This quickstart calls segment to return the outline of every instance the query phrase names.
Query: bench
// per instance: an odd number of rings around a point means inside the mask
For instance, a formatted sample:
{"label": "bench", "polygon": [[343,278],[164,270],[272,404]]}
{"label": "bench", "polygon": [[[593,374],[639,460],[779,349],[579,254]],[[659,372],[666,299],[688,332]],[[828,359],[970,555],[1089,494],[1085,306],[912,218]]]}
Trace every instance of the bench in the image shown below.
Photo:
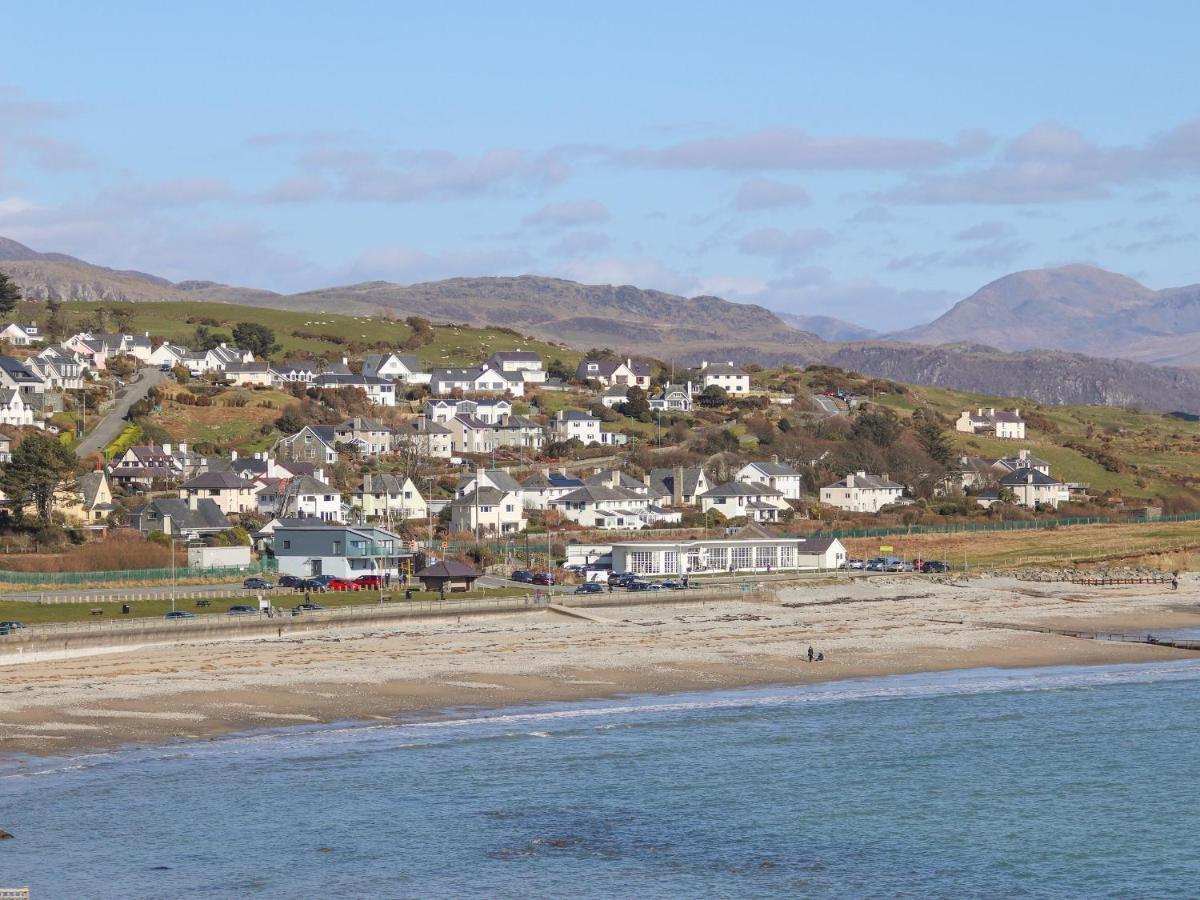
{"label": "bench", "polygon": [[104,608],[90,608],[90,615],[95,616],[104,615]]}

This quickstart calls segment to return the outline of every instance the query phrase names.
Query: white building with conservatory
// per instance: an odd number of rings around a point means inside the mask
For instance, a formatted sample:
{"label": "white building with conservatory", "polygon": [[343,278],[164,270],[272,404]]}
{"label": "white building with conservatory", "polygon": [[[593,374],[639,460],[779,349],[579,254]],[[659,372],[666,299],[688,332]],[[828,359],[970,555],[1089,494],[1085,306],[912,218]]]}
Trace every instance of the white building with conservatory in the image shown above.
{"label": "white building with conservatory", "polygon": [[709,539],[673,541],[645,541],[614,543],[611,550],[612,570],[615,574],[628,573],[651,577],[662,576],[837,569],[847,558],[846,549],[837,538],[803,537],[780,537],[753,523],[728,536]]}

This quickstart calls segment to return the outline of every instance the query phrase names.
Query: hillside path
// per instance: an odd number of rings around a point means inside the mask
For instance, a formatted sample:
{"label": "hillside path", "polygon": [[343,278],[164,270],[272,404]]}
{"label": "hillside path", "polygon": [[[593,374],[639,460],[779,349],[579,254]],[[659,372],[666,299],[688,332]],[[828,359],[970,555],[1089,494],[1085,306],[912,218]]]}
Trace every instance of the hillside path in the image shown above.
{"label": "hillside path", "polygon": [[97,425],[79,444],[75,449],[76,455],[82,458],[94,452],[102,450],[117,437],[125,424],[124,419],[133,405],[146,396],[150,389],[163,381],[168,375],[155,368],[146,367],[139,370],[137,377],[125,387],[123,396],[119,396],[111,410],[99,421]]}

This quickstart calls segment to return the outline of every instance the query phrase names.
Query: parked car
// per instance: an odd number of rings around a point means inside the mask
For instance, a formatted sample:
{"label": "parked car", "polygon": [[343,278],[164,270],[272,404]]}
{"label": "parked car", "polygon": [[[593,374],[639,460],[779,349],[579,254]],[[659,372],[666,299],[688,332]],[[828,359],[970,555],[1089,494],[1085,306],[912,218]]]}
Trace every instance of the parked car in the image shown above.
{"label": "parked car", "polygon": [[356,582],[351,580],[337,577],[331,577],[325,584],[326,590],[333,591],[353,591],[358,589]]}
{"label": "parked car", "polygon": [[864,569],[868,571],[883,571],[887,561],[883,558],[873,558],[865,562]]}
{"label": "parked car", "polygon": [[179,610],[176,610],[165,613],[164,619],[169,620],[178,620],[195,618],[195,614],[187,611]]}
{"label": "parked car", "polygon": [[320,611],[325,609],[325,607],[319,604],[311,602],[307,602],[298,605],[296,608],[302,611]]}
{"label": "parked car", "polygon": [[577,586],[573,593],[578,594],[595,594],[604,592],[603,586],[597,582],[589,582]]}
{"label": "parked car", "polygon": [[314,591],[319,592],[328,591],[327,582],[316,578],[309,578],[303,579],[296,585],[297,589],[310,592]]}
{"label": "parked car", "polygon": [[354,579],[354,583],[360,589],[367,589],[378,590],[382,585],[384,579],[378,575],[361,575]]}
{"label": "parked car", "polygon": [[641,580],[628,582],[625,589],[632,592],[653,591],[658,591],[662,589],[660,584]]}
{"label": "parked car", "polygon": [[533,575],[531,583],[535,585],[546,586],[553,586],[556,582],[554,576],[549,573],[537,573]]}
{"label": "parked car", "polygon": [[852,570],[863,570],[867,563],[861,559],[853,558],[851,559],[847,559],[841,566],[841,568]]}
{"label": "parked car", "polygon": [[258,608],[248,605],[235,605],[228,608],[227,615],[235,616],[248,615],[254,615],[258,613]]}
{"label": "parked car", "polygon": [[275,587],[274,583],[266,579],[259,577],[251,577],[244,580],[243,587],[247,589],[254,589],[269,590]]}
{"label": "parked car", "polygon": [[527,584],[534,583],[534,577],[533,573],[527,570],[514,570],[510,576],[510,580]]}
{"label": "parked car", "polygon": [[947,563],[937,560],[925,560],[920,563],[919,571],[929,574],[945,573],[950,571],[950,567]]}
{"label": "parked car", "polygon": [[24,629],[26,626],[22,623],[18,621],[0,621],[0,633],[7,633],[18,630]]}
{"label": "parked car", "polygon": [[159,372],[172,372],[172,367],[170,363],[162,363],[159,367]]}
{"label": "parked car", "polygon": [[299,576],[291,575],[281,575],[278,580],[278,586],[282,588],[298,588],[307,580]]}
{"label": "parked car", "polygon": [[616,586],[620,585],[628,577],[624,574],[610,573],[607,578],[607,582],[609,585]]}

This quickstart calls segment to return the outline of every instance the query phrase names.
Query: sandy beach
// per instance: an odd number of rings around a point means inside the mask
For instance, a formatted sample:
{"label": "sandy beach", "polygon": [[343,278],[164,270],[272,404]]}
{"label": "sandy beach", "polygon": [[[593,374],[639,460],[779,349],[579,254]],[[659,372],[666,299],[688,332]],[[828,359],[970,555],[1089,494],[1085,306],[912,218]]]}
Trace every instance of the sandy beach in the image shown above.
{"label": "sandy beach", "polygon": [[[456,708],[500,707],[540,701],[597,698],[637,692],[663,693],[966,668],[1149,662],[1190,657],[1190,652],[1152,645],[1091,640],[1020,630],[1020,626],[1126,631],[1200,627],[1200,586],[1188,578],[1177,593],[1154,586],[1090,588],[985,577],[958,584],[876,577],[868,581],[827,583],[782,591],[778,602],[713,601],[672,603],[669,594],[653,605],[590,608],[600,623],[545,612],[433,619],[344,627],[292,636],[175,644],[54,661],[0,666],[0,753],[46,755],[148,742],[200,739],[254,729],[353,720],[439,715]],[[827,657],[821,664],[806,661],[810,644]]]}

